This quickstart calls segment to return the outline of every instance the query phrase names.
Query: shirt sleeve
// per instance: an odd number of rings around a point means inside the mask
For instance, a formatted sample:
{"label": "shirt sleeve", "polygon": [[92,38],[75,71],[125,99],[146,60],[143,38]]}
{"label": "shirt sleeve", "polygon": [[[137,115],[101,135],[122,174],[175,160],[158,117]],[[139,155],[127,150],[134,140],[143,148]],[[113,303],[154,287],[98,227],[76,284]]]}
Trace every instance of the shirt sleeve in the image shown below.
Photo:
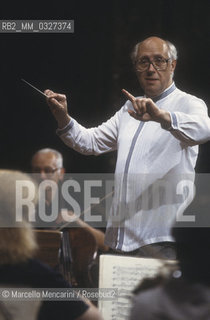
{"label": "shirt sleeve", "polygon": [[173,135],[178,139],[183,142],[191,146],[203,143],[210,139],[210,119],[207,113],[207,106],[202,100],[192,96],[190,100],[187,104],[183,102],[183,111],[176,111],[170,113],[171,119],[171,126],[170,130]]}
{"label": "shirt sleeve", "polygon": [[90,155],[97,155],[111,151],[116,150],[117,148],[118,131],[119,129],[120,121],[123,111],[123,106],[114,116],[107,121],[103,123],[99,126],[94,128],[90,128],[88,129],[80,125],[76,120],[72,118],[68,125],[62,129],[57,129],[56,133],[57,133],[64,143],[75,150],[83,154]]}

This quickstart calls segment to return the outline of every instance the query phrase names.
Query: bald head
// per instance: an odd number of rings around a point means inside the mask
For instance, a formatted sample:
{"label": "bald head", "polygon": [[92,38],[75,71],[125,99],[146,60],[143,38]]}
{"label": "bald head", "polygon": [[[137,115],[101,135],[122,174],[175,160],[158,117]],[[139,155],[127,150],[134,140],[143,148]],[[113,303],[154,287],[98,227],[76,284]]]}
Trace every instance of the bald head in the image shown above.
{"label": "bald head", "polygon": [[64,168],[63,167],[63,158],[61,153],[56,150],[48,148],[46,148],[38,151],[33,155],[31,163],[33,173],[41,173],[41,176],[42,180],[49,178],[54,180],[57,182],[63,179]]}
{"label": "bald head", "polygon": [[38,150],[33,156],[32,159],[32,165],[35,160],[36,162],[36,159],[41,157],[44,158],[48,159],[53,158],[55,159],[57,167],[62,168],[63,166],[63,158],[61,153],[54,149],[48,148]]}
{"label": "bald head", "polygon": [[155,43],[163,46],[167,51],[169,57],[173,60],[177,60],[178,56],[176,47],[170,42],[167,40],[162,39],[162,38],[151,36],[140,42],[135,45],[131,54],[131,59],[133,64],[135,64],[138,51],[143,44],[148,44]]}

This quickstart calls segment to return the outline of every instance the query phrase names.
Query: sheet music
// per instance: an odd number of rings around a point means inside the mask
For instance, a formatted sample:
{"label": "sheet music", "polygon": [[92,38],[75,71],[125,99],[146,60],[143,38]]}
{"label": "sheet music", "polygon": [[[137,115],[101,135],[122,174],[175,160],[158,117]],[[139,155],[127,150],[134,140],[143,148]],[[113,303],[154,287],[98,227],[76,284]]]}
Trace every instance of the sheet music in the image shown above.
{"label": "sheet music", "polygon": [[160,269],[163,265],[163,261],[156,259],[140,258],[130,257],[111,255],[101,255],[100,258],[99,284],[99,288],[111,288],[118,289],[117,299],[115,299],[108,301],[103,300],[99,300],[99,308],[105,320],[123,320],[128,319],[130,312],[132,293],[133,290],[143,278],[148,277],[152,277],[157,274]]}

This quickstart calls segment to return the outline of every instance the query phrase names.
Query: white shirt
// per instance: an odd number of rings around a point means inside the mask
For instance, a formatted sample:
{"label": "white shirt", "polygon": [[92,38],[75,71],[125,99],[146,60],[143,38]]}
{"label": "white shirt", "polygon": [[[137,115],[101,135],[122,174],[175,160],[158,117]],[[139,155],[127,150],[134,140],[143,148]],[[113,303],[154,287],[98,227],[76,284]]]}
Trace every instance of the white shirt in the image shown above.
{"label": "white shirt", "polygon": [[[114,150],[118,150],[115,174],[115,192],[106,233],[106,244],[113,248],[125,251],[131,251],[147,244],[165,241],[173,241],[170,232],[171,227],[175,220],[177,212],[188,199],[188,190],[179,183],[184,180],[194,181],[194,168],[196,163],[198,152],[197,144],[202,143],[210,139],[210,120],[207,114],[207,107],[203,101],[178,89],[173,84],[154,100],[157,106],[170,112],[171,118],[171,127],[170,131],[163,129],[160,124],[152,121],[146,122],[139,121],[131,117],[126,110],[133,109],[131,102],[127,101],[123,107],[111,118],[97,127],[88,129],[83,127],[73,118],[64,129],[58,129],[57,133],[66,144],[80,153],[88,155],[97,155]],[[181,173],[191,177],[181,177]]]}

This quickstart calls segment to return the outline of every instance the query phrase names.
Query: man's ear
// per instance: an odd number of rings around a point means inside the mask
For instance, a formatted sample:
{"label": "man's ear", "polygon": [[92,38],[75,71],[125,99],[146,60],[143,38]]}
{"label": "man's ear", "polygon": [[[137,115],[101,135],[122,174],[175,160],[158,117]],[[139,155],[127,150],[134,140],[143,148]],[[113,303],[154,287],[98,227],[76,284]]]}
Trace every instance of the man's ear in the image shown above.
{"label": "man's ear", "polygon": [[176,67],[177,60],[173,60],[171,63],[171,72],[173,73]]}
{"label": "man's ear", "polygon": [[65,172],[65,168],[61,168],[60,171],[59,180],[61,180],[62,181],[64,177]]}

